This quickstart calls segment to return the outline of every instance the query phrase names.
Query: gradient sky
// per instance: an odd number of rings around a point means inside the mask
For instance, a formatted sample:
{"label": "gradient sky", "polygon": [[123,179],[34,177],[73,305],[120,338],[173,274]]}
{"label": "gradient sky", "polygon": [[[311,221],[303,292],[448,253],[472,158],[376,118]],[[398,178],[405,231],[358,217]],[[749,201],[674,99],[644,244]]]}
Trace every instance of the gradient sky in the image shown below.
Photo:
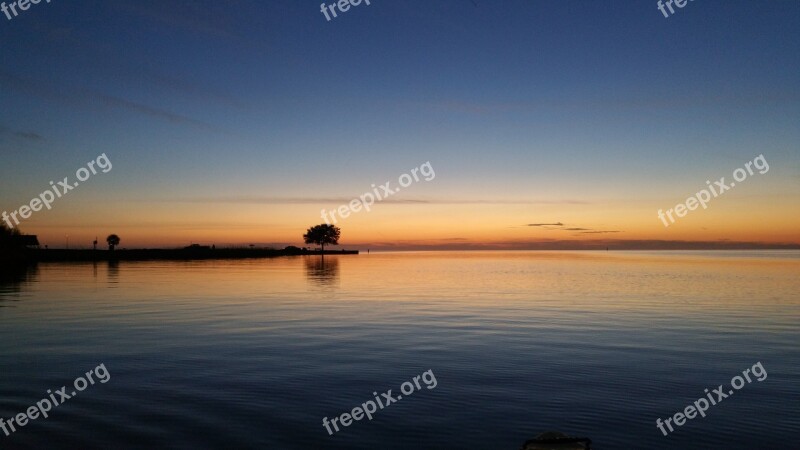
{"label": "gradient sky", "polygon": [[[429,161],[436,179],[413,184],[388,200],[339,222],[346,248],[531,248],[584,245],[681,247],[673,242],[800,244],[800,1],[695,0],[666,20],[653,1],[484,0],[399,1],[371,0],[327,22],[317,0],[166,1],[162,0],[56,1],[34,5],[10,21],[0,14],[0,210],[14,211],[56,182],[105,152],[114,168],[93,177],[54,203],[53,210],[36,212],[19,227],[52,247],[89,246],[96,235],[120,234],[123,247],[248,244],[301,245],[305,228],[322,222],[320,209],[332,209],[379,185]],[[656,215],[705,187],[707,181],[726,177],[762,153],[771,170],[753,176],[666,229]]]}

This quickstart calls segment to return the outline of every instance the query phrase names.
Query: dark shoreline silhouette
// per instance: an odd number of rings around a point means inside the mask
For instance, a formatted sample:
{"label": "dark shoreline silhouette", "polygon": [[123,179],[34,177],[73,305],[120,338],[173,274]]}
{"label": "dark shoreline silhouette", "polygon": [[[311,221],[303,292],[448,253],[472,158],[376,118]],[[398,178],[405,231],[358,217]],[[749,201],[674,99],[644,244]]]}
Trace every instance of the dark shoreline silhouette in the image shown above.
{"label": "dark shoreline silhouette", "polygon": [[117,249],[112,251],[106,250],[78,249],[27,249],[19,259],[5,262],[8,263],[67,262],[100,261],[133,261],[156,260],[199,260],[222,259],[244,259],[267,258],[286,256],[311,255],[359,255],[359,250],[325,250],[324,253],[318,250],[311,250],[294,247],[289,247],[282,249],[224,248],[202,248],[164,249]]}

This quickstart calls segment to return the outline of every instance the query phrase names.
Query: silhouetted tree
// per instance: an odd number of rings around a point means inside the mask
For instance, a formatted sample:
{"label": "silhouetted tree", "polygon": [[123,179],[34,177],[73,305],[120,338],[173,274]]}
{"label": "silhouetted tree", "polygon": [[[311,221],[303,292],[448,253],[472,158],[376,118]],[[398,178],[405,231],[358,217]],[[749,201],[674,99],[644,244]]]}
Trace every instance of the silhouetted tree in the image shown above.
{"label": "silhouetted tree", "polygon": [[28,256],[25,241],[20,231],[16,228],[10,228],[0,222],[0,272],[6,270],[3,266],[9,263],[13,265],[25,261]]}
{"label": "silhouetted tree", "polygon": [[108,236],[106,240],[108,244],[109,248],[109,250],[113,251],[114,250],[116,246],[118,246],[121,240],[120,237],[115,234],[112,234]]}
{"label": "silhouetted tree", "polygon": [[0,248],[7,249],[19,246],[19,241],[15,238],[20,235],[19,230],[15,228],[11,228],[7,227],[4,223],[0,222]]}
{"label": "silhouetted tree", "polygon": [[0,240],[4,240],[8,238],[10,236],[11,232],[8,228],[4,223],[0,222]]}
{"label": "silhouetted tree", "polygon": [[1,220],[0,223],[0,236],[4,237],[11,236],[19,235],[21,234],[18,229],[14,228],[13,229],[8,227]]}
{"label": "silhouetted tree", "polygon": [[328,224],[322,224],[309,228],[303,236],[305,244],[312,244],[321,245],[323,254],[324,254],[324,248],[325,244],[338,245],[338,238],[339,240],[341,229],[335,226]]}

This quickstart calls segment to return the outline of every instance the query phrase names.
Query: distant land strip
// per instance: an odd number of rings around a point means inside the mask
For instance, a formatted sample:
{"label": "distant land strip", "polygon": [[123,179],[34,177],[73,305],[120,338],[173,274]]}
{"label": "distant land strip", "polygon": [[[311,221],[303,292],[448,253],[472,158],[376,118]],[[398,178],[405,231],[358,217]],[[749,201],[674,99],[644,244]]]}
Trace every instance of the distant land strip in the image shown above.
{"label": "distant land strip", "polygon": [[[157,260],[179,260],[246,259],[306,255],[322,255],[322,251],[288,247],[281,249],[247,248],[201,248],[167,249],[117,249],[112,251],[106,250],[76,249],[33,249],[26,252],[26,259],[30,262],[69,262],[92,261],[134,261]],[[359,250],[326,250],[323,255],[359,255]]]}

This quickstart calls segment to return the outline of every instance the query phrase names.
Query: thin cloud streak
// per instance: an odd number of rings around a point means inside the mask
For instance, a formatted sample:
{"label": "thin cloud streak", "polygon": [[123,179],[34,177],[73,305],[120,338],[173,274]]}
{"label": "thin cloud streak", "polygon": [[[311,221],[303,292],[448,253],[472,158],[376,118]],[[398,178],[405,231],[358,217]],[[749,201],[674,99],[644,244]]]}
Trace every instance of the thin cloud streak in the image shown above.
{"label": "thin cloud streak", "polygon": [[123,110],[165,120],[171,123],[187,125],[208,130],[218,130],[213,125],[181,115],[157,108],[113,96],[84,89],[70,89],[64,86],[52,87],[45,83],[28,79],[21,78],[9,73],[0,71],[0,85],[52,102],[87,108],[98,105],[105,107]]}
{"label": "thin cloud streak", "polygon": [[564,231],[579,232],[573,235],[590,234],[596,234],[619,233],[623,231],[615,230],[595,230],[590,228],[576,227],[567,227],[561,222],[557,222],[553,223],[535,223],[527,224],[528,227],[538,227],[542,228],[546,230],[557,231]]}
{"label": "thin cloud streak", "polygon": [[[132,199],[130,201],[151,202],[186,203],[216,203],[261,204],[311,204],[334,203],[344,204],[358,198],[357,196],[349,197],[304,198],[298,197],[207,197],[166,199],[162,198],[152,199]],[[511,205],[524,204],[536,205],[547,204],[590,204],[588,202],[569,200],[558,201],[544,200],[498,200],[476,199],[454,200],[432,199],[410,199],[388,198],[375,202],[390,204],[437,204],[441,205],[454,204],[507,204]]]}
{"label": "thin cloud streak", "polygon": [[0,135],[7,135],[27,140],[34,141],[39,141],[44,139],[41,135],[35,132],[30,132],[14,130],[8,128],[0,125]]}

